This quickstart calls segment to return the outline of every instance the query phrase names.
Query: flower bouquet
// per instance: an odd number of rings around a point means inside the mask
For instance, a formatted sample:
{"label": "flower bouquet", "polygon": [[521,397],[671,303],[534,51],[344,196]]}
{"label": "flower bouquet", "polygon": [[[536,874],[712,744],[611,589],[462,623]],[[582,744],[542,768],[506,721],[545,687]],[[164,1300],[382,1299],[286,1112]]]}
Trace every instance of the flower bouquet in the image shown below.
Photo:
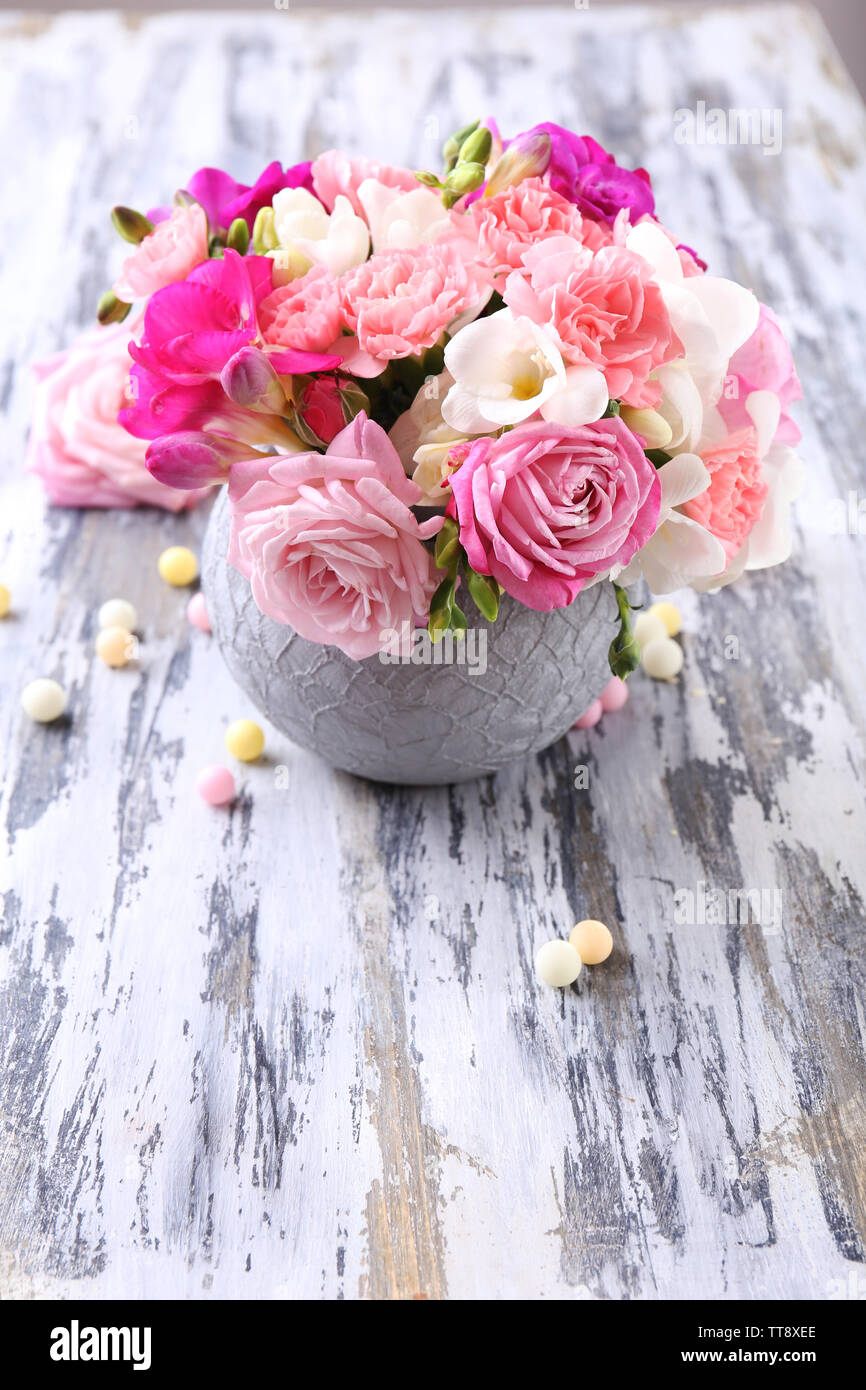
{"label": "flower bouquet", "polygon": [[[79,380],[111,367],[114,406],[103,409],[102,431],[115,427],[114,459],[104,464],[58,424],[69,410],[70,361],[47,363],[31,458],[56,501],[192,505],[216,484],[228,484],[211,524],[204,583],[212,620],[232,668],[277,724],[346,768],[396,780],[439,781],[492,769],[561,735],[605,683],[604,659],[624,678],[638,663],[626,586],[641,578],[659,596],[688,585],[705,592],[784,559],[790,551],[788,510],[802,480],[789,404],[802,393],[779,323],[751,291],[717,275],[656,218],[649,174],[623,168],[594,140],[547,122],[506,141],[491,120],[465,127],[445,142],[441,171],[411,171],[332,151],[286,170],[273,162],[250,188],[217,169],[199,169],[171,207],[112,213],[117,230],[135,246],[98,308],[101,324],[115,324],[104,344],[85,342]],[[477,631],[492,639],[485,671],[468,670],[460,655]]]}

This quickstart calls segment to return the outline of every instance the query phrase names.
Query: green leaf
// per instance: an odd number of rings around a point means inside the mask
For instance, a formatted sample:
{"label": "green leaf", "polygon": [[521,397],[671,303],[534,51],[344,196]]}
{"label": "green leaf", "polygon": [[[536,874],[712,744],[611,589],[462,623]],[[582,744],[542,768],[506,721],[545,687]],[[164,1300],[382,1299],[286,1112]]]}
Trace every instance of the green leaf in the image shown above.
{"label": "green leaf", "polygon": [[234,218],[228,230],[226,241],[227,248],[235,250],[241,255],[246,254],[250,239],[249,230],[245,218]]}
{"label": "green leaf", "polygon": [[657,469],[669,462],[672,456],[662,449],[650,449],[645,451],[646,456],[649,460]]}
{"label": "green leaf", "polygon": [[454,632],[455,638],[463,638],[467,629],[467,620],[465,615],[455,602],[452,606],[451,619],[451,628]]}
{"label": "green leaf", "polygon": [[500,604],[500,590],[498,584],[491,577],[480,574],[467,564],[466,568],[468,589],[472,598],[482,615],[490,622],[496,621]]}
{"label": "green leaf", "polygon": [[433,642],[439,641],[451,624],[451,620],[454,603],[455,581],[454,576],[447,576],[440,584],[434,593],[431,600],[428,624],[428,632]]}
{"label": "green leaf", "polygon": [[442,528],[436,536],[434,548],[434,563],[436,568],[448,570],[452,567],[459,554],[459,528],[454,518],[446,517]]}

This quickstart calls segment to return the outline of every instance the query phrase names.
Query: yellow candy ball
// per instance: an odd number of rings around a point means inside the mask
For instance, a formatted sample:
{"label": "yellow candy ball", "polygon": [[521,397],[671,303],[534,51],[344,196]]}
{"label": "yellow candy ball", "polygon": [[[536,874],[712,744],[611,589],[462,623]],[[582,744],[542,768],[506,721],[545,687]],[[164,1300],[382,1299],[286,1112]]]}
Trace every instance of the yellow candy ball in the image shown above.
{"label": "yellow candy ball", "polygon": [[575,925],[569,936],[569,941],[585,964],[596,965],[607,959],[613,950],[613,937],[606,925],[596,919],[585,919]]}
{"label": "yellow candy ball", "polygon": [[4,585],[0,583],[0,618],[4,617],[9,613],[11,604],[11,595],[9,589]]}
{"label": "yellow candy ball", "polygon": [[35,722],[44,723],[54,722],[64,712],[66,705],[66,695],[59,683],[51,679],[41,678],[29,683],[21,693],[21,704],[26,714]]}
{"label": "yellow candy ball", "polygon": [[225,735],[225,744],[230,754],[240,760],[246,762],[254,761],[261,755],[265,742],[265,736],[263,730],[253,720],[243,719],[233,722],[228,728]]}
{"label": "yellow candy ball", "polygon": [[676,605],[668,601],[660,601],[652,605],[648,611],[651,616],[658,617],[663,623],[669,637],[674,638],[682,629],[682,615]]}
{"label": "yellow candy ball", "polygon": [[124,626],[110,626],[100,630],[95,643],[96,653],[107,666],[113,668],[120,668],[126,665],[128,661],[134,657],[136,652],[136,640]]}
{"label": "yellow candy ball", "polygon": [[186,547],[180,546],[173,546],[163,551],[158,560],[158,571],[163,580],[175,587],[183,587],[192,583],[198,576],[198,561],[192,551]]}

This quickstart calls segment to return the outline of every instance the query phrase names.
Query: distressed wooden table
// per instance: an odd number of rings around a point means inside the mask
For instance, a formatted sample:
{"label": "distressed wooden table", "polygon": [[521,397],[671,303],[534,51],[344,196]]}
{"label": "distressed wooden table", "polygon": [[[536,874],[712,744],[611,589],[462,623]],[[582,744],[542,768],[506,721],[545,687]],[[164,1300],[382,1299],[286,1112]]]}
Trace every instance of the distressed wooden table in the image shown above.
{"label": "distressed wooden table", "polygon": [[[863,1090],[864,690],[864,429],[864,111],[814,12],[796,7],[684,17],[653,7],[357,15],[259,11],[242,16],[4,18],[2,22],[2,228],[0,576],[14,592],[14,614],[0,626],[3,849],[0,955],[0,1290],[7,1297],[459,1298],[864,1297],[866,1103]],[[20,466],[28,416],[27,361],[72,339],[119,259],[105,209],[158,202],[204,162],[250,177],[275,153],[290,162],[333,144],[430,165],[443,135],[465,118],[490,112],[511,132],[547,117],[596,134],[625,160],[652,167],[660,213],[719,270],[752,285],[791,330],[807,398],[800,412],[809,477],[790,564],[687,608],[686,669],[671,687],[635,677],[627,710],[497,778],[451,790],[389,790],[336,774],[274,733],[230,815],[208,810],[191,791],[197,767],[221,756],[226,721],[249,712],[210,641],[185,623],[185,597],[157,580],[154,559],[169,542],[200,544],[206,518],[48,510]],[[614,926],[616,955],[567,994],[538,987],[531,966],[537,945],[589,914]],[[781,112],[782,152],[676,141],[675,112],[699,104]],[[131,597],[143,618],[139,666],[112,674],[92,656],[96,606],[114,593]],[[19,688],[38,673],[60,677],[72,696],[63,726],[33,727],[18,710]],[[765,893],[763,922],[738,921],[727,894]],[[724,894],[727,918],[699,906]]]}

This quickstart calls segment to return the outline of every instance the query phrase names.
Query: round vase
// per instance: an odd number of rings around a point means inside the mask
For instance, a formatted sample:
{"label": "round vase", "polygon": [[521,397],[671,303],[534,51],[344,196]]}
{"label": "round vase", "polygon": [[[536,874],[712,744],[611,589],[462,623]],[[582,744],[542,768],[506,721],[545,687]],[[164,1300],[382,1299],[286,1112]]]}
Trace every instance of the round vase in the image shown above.
{"label": "round vase", "polygon": [[214,505],[204,545],[202,581],[212,629],[232,676],[270,723],[297,744],[315,752],[337,768],[378,781],[414,785],[450,784],[493,773],[559,739],[600,693],[610,677],[606,652],[617,630],[617,609],[612,586],[604,582],[578,594],[571,606],[545,613],[533,611],[504,595],[496,623],[487,623],[462,587],[459,601],[467,616],[468,632],[459,641],[449,635],[433,646],[422,630],[405,634],[401,656],[376,655],[358,662],[334,647],[312,643],[265,616],[254,601],[248,580],[227,563],[230,521],[226,489]]}

